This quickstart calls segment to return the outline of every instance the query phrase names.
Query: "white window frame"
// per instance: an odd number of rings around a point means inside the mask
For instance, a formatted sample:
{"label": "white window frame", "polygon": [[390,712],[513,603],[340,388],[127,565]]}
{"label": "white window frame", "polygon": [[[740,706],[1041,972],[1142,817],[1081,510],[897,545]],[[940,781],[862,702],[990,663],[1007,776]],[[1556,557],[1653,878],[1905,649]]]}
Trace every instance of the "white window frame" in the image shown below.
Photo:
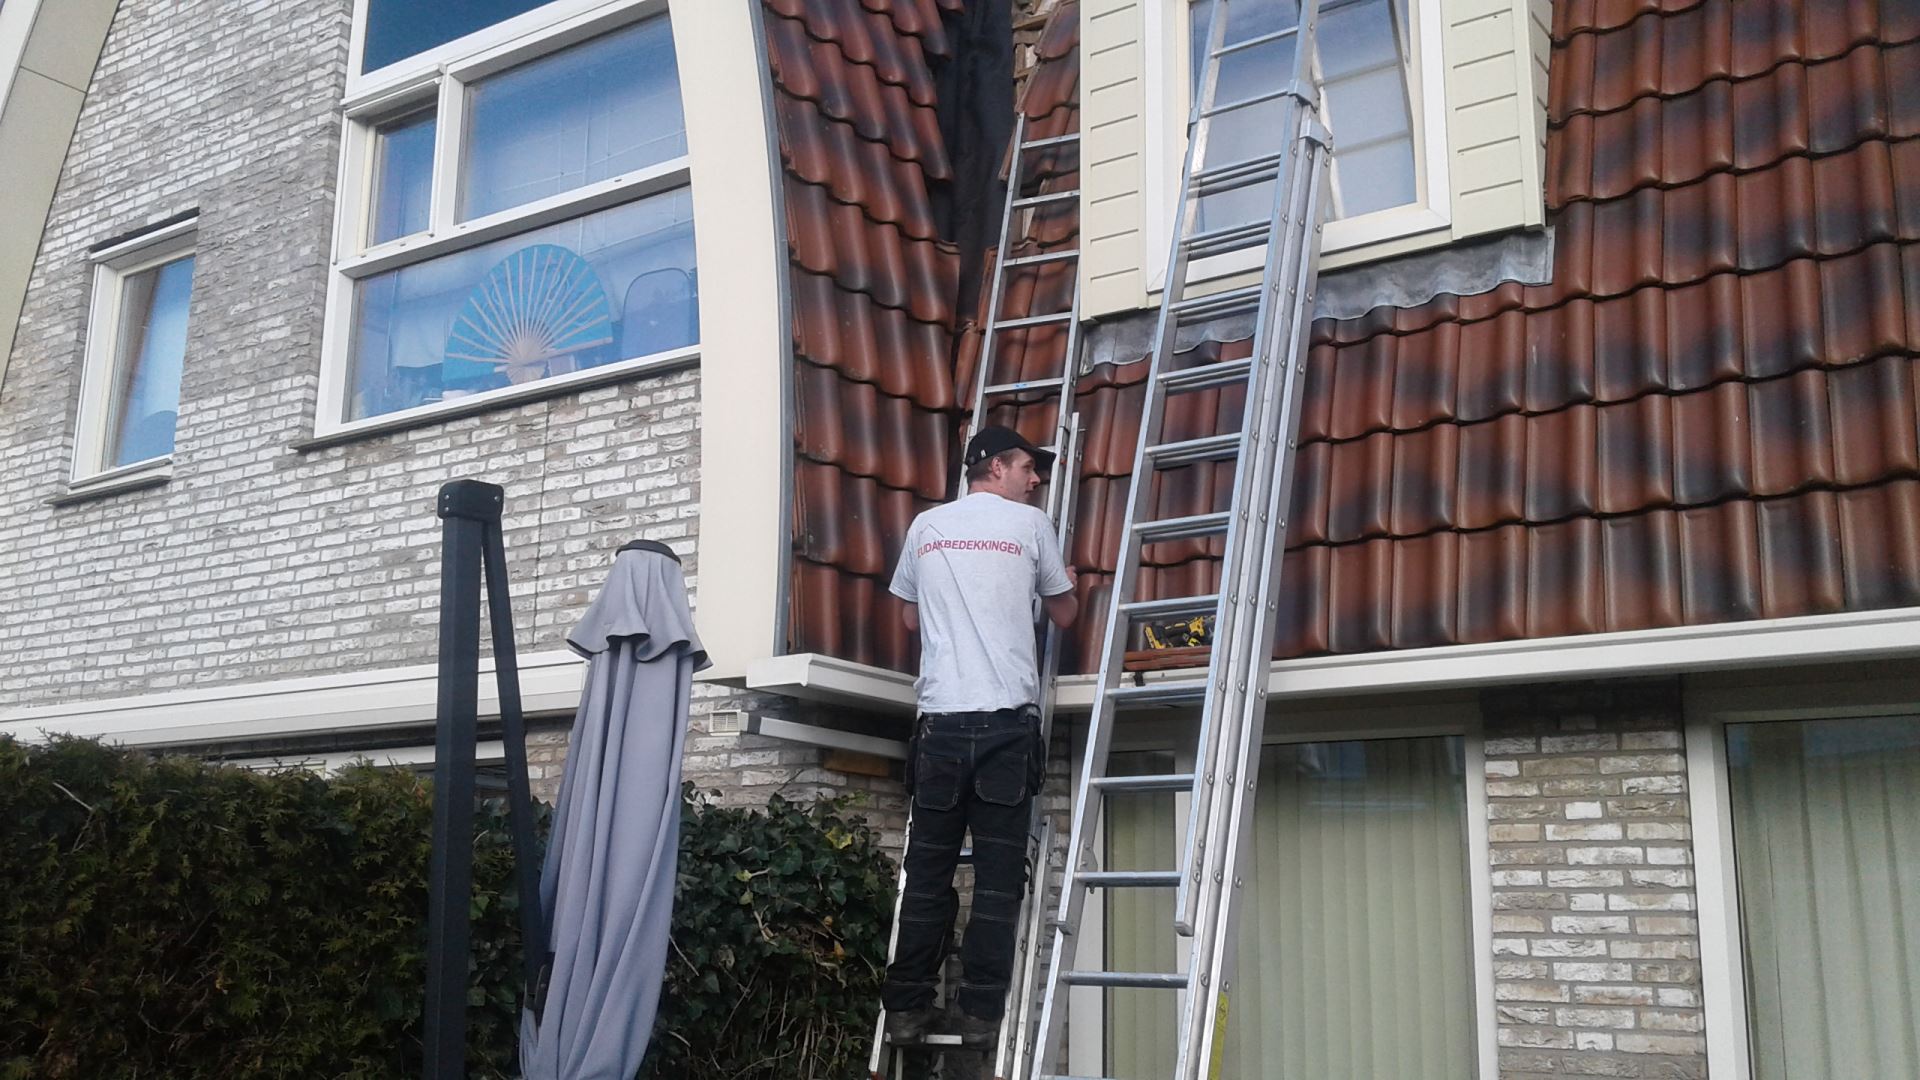
{"label": "white window frame", "polygon": [[[346,419],[355,286],[362,279],[646,197],[690,186],[690,157],[685,155],[466,221],[458,220],[459,168],[467,85],[496,73],[669,11],[667,0],[559,0],[369,73],[357,72],[370,0],[356,0],[348,90],[343,106],[342,149],[314,433],[316,439],[389,431],[624,378],[643,371],[684,366],[699,359],[699,344],[622,360],[602,366],[355,420]],[[435,142],[428,225],[423,231],[375,245],[363,245],[371,203],[377,125],[432,106]]]}
{"label": "white window frame", "polygon": [[132,486],[145,486],[171,476],[172,455],[163,455],[119,466],[105,464],[111,435],[108,428],[119,378],[117,356],[125,329],[121,324],[125,282],[129,278],[196,252],[198,220],[196,216],[149,230],[91,254],[92,292],[88,316],[69,494],[102,493]]}
{"label": "white window frame", "polygon": [[[1418,705],[1404,698],[1383,698],[1340,703],[1271,704],[1261,746],[1322,742],[1448,737],[1461,737],[1466,807],[1466,867],[1474,1005],[1474,1043],[1477,1080],[1496,1080],[1498,1073],[1498,1027],[1494,994],[1491,863],[1482,715],[1474,698],[1464,695],[1427,695]],[[1101,987],[1076,987],[1069,990],[1067,1070],[1077,1076],[1105,1076],[1105,1000]],[[1191,771],[1194,750],[1182,743],[1173,722],[1140,720],[1129,724],[1124,737],[1117,735],[1109,753],[1173,751],[1176,771]],[[1087,903],[1078,937],[1082,942],[1105,943],[1104,903]],[[1085,726],[1075,728],[1071,775],[1077,785],[1085,753]],[[1184,836],[1190,795],[1175,793],[1175,827],[1177,836]],[[1095,850],[1104,852],[1106,817],[1102,815],[1093,838]],[[1104,944],[1091,946],[1104,964]]]}
{"label": "white window frame", "polygon": [[[1441,61],[1444,20],[1440,0],[1391,0],[1408,8],[1409,41],[1414,44],[1407,78],[1412,100],[1417,201],[1327,223],[1322,236],[1322,254],[1332,255],[1380,243],[1447,231],[1451,226],[1451,196],[1446,128],[1445,66]],[[1149,293],[1164,289],[1167,256],[1186,143],[1186,123],[1189,112],[1189,0],[1146,0],[1147,42],[1164,41],[1162,48],[1146,47],[1146,137],[1142,264]],[[1189,271],[1189,282],[1210,280],[1258,270],[1264,263],[1264,250],[1257,248],[1194,262]]]}
{"label": "white window frame", "polygon": [[1920,703],[1920,677],[1889,675],[1890,667],[1813,668],[1807,676],[1774,683],[1728,677],[1705,678],[1688,684],[1684,700],[1686,752],[1708,1072],[1725,1080],[1753,1080],[1741,909],[1734,854],[1725,728],[1731,724],[1912,715]]}

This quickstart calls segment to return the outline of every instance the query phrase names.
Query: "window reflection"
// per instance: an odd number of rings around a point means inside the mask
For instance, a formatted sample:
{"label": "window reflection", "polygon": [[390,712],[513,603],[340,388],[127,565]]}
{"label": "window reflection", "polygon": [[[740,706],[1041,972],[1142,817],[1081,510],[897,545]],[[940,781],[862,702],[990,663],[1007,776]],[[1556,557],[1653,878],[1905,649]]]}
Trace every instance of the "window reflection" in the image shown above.
{"label": "window reflection", "polygon": [[110,436],[106,466],[112,468],[166,456],[173,451],[185,346],[194,257],[189,255],[123,279],[115,365],[116,383],[108,425]]}
{"label": "window reflection", "polygon": [[348,418],[359,419],[552,377],[691,345],[698,341],[697,290],[690,191],[680,189],[364,279],[357,286]]}
{"label": "window reflection", "polygon": [[549,0],[368,0],[362,72],[370,72],[546,4]]}
{"label": "window reflection", "polygon": [[368,244],[377,244],[425,230],[428,222],[436,123],[434,114],[430,110],[391,121],[375,130],[374,175]]}
{"label": "window reflection", "polygon": [[[1322,119],[1333,135],[1334,148],[1328,219],[1339,219],[1412,203],[1418,198],[1408,78],[1406,7],[1388,0],[1335,0],[1322,4],[1317,43],[1317,76],[1322,90]],[[1277,151],[1282,102],[1273,100],[1226,111],[1213,118],[1205,164],[1220,165]],[[1292,35],[1222,57],[1215,105],[1230,105],[1278,87],[1294,61]],[[1296,27],[1299,6],[1291,0],[1242,0],[1230,6],[1223,42],[1231,45]],[[1272,211],[1273,185],[1270,181],[1201,199],[1202,229],[1264,220]],[[1213,0],[1197,0],[1190,7],[1190,87],[1196,90],[1203,67]]]}
{"label": "window reflection", "polygon": [[466,147],[463,160],[462,219],[475,218],[682,156],[687,150],[670,25],[665,18],[653,18],[587,43],[523,65],[475,84],[469,91]]}

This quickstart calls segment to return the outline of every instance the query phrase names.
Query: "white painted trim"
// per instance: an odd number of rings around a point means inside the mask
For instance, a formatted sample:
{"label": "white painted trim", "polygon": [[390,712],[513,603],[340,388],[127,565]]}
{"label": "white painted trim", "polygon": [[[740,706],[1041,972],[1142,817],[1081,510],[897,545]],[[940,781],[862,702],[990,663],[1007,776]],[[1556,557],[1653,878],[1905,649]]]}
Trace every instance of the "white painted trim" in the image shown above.
{"label": "white painted trim", "polygon": [[[437,748],[431,743],[422,745],[309,754],[275,755],[225,760],[225,764],[261,771],[299,768],[326,775],[331,775],[358,763],[378,768],[415,768],[434,763]],[[505,759],[505,748],[503,740],[480,741],[475,745],[476,764],[485,765],[503,763]]]}
{"label": "white painted trim", "polygon": [[1498,1057],[1498,1019],[1493,968],[1492,897],[1492,874],[1484,743],[1481,719],[1477,711],[1462,734],[1466,794],[1467,868],[1473,977],[1475,994],[1476,1080],[1499,1080]]}
{"label": "white painted trim", "polygon": [[[1414,124],[1416,201],[1326,223],[1322,239],[1322,255],[1332,256],[1374,244],[1451,228],[1451,193],[1446,126],[1445,65],[1441,63],[1444,20],[1439,0],[1392,0],[1408,7],[1410,37],[1419,43],[1408,58],[1407,83],[1415,93],[1418,122]],[[1189,19],[1178,17],[1194,0],[1147,0],[1141,5],[1147,31],[1144,37],[1146,90],[1144,179],[1142,190],[1141,264],[1147,293],[1156,293],[1164,289],[1174,199],[1177,195],[1182,157],[1174,148],[1184,146],[1188,100]],[[1257,270],[1265,263],[1263,251],[1256,249],[1196,262],[1189,269],[1190,284]],[[1152,33],[1157,20],[1167,31],[1159,36]]]}
{"label": "white painted trim", "polygon": [[[436,167],[433,220],[427,230],[394,239],[336,261],[338,271],[356,279],[418,263],[607,208],[686,187],[690,178],[689,160],[684,156],[468,221],[451,220],[459,192],[450,178],[458,169]],[[355,244],[365,230],[355,229]],[[456,114],[453,124],[462,123]]]}
{"label": "white painted trim", "polygon": [[[124,745],[151,746],[238,741],[325,733],[333,734],[434,722],[436,715],[437,666],[432,664],[252,683],[0,711],[0,733],[32,743],[53,735],[96,737]],[[569,650],[552,650],[519,656],[523,709],[528,716],[571,712],[578,708],[585,661]],[[478,713],[484,717],[498,716],[499,706],[491,658],[481,659]]]}
{"label": "white painted trim", "polygon": [[[10,96],[14,79],[20,67],[41,6],[41,0],[13,0],[0,5],[0,113],[3,113]],[[0,358],[0,366],[4,366],[4,358]]]}
{"label": "white painted trim", "polygon": [[844,750],[904,761],[907,754],[907,743],[903,740],[889,739],[796,722],[757,714],[747,714],[744,730],[748,733],[797,743],[803,745]]}
{"label": "white painted trim", "polygon": [[91,295],[86,329],[80,397],[76,414],[69,494],[106,489],[169,471],[171,458],[166,456],[109,468],[105,466],[114,393],[118,384],[117,356],[123,328],[119,325],[125,280],[130,276],[195,253],[197,221],[195,217],[143,233],[89,255],[93,270]]}
{"label": "white painted trim", "polygon": [[1702,984],[1707,1064],[1712,1075],[1730,1080],[1749,1080],[1751,1071],[1745,995],[1744,961],[1733,848],[1723,722],[1707,716],[1688,716],[1685,735]]}
{"label": "white painted trim", "polygon": [[769,657],[748,663],[744,682],[745,688],[776,693],[799,699],[870,708],[913,715],[917,706],[912,677],[902,673],[816,653],[796,653]]}
{"label": "white painted trim", "polygon": [[[1292,699],[1505,683],[1779,666],[1920,654],[1920,607],[1802,617],[1295,659],[1273,662],[1269,673],[1269,698]],[[912,709],[914,700],[908,675],[818,654],[806,653],[772,657],[749,667],[746,687],[804,698],[888,709]],[[1057,679],[1055,708],[1068,714],[1091,711],[1097,675],[1073,675]],[[1187,676],[1178,671],[1148,673],[1147,682]]]}
{"label": "white painted trim", "polygon": [[345,423],[324,424],[316,422],[312,443],[327,443],[411,428],[440,420],[548,397],[561,393],[646,374],[661,374],[697,364],[702,352],[697,345],[620,361],[523,384],[506,386],[460,398],[436,402]]}

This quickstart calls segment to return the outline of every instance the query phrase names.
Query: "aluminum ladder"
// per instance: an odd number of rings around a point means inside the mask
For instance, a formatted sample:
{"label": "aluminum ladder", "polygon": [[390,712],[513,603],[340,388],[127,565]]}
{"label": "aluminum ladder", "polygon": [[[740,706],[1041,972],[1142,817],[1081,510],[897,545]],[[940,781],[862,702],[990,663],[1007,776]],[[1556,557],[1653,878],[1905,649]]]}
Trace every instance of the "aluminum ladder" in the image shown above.
{"label": "aluminum ladder", "polygon": [[[1044,509],[1054,524],[1063,552],[1071,542],[1080,450],[1078,414],[1073,411],[1073,393],[1078,371],[1080,320],[1079,249],[1009,257],[1009,238],[1042,206],[1078,202],[1079,188],[1026,194],[1028,155],[1056,150],[1078,152],[1078,132],[1030,140],[1024,111],[1015,121],[1000,232],[1001,256],[995,259],[967,439],[986,424],[995,407],[1004,401],[1027,409],[1053,401],[1056,409],[1052,437],[1044,447],[1057,455],[1046,485]],[[995,1055],[993,1077],[1014,1077],[1014,1051],[1026,1042],[1010,1038],[1010,1032],[1032,1028],[1039,944],[1044,940],[1048,858],[1053,845],[1052,821],[1041,813],[1037,792],[1028,838],[1029,888],[1021,910],[1013,973]],[[1066,336],[1059,372],[1037,379],[994,382],[1001,334],[1042,326],[1063,326]],[[1010,270],[1053,263],[1070,263],[1074,282],[1068,310],[1002,318]],[[959,1036],[938,1034],[909,1047],[893,1046],[885,1035],[886,1013],[881,1008],[869,1061],[869,1075],[876,1080],[904,1075],[904,1049],[958,1050]],[[1053,704],[1051,690],[1058,667],[1060,631],[1042,618],[1043,632],[1040,673],[1042,734],[1050,739]],[[894,959],[905,880],[904,860],[897,877],[893,930],[889,940],[888,964]],[[911,802],[905,838],[910,845],[913,827]],[[970,849],[962,851],[962,863],[971,858]]]}
{"label": "aluminum ladder", "polygon": [[[1250,829],[1288,510],[1331,142],[1320,121],[1313,69],[1318,3],[1303,0],[1297,26],[1228,43],[1232,0],[1217,0],[1207,33],[1203,67],[1190,114],[1188,142],[1094,703],[1076,794],[1065,870],[1030,1077],[1057,1078],[1069,991],[1077,986],[1155,989],[1178,994],[1174,1080],[1206,1080],[1222,1075],[1227,998],[1233,987],[1239,862]],[[1134,972],[1077,968],[1078,934],[1088,897],[1095,889],[1175,889],[1174,930],[1180,936],[1174,971]],[[1106,871],[1096,849],[1105,797],[1122,793],[1189,792],[1191,812],[1173,868]],[[1191,773],[1109,777],[1108,759],[1120,710],[1149,706],[1199,707]],[[1141,620],[1213,614],[1214,642],[1203,678],[1189,672],[1123,684],[1124,655],[1134,627]],[[1196,596],[1138,599],[1144,548],[1156,542],[1225,535],[1219,592]],[[1154,479],[1161,469],[1206,461],[1234,463],[1231,505],[1225,512],[1154,519]],[[1161,436],[1170,395],[1244,384],[1246,405],[1240,432],[1167,442]],[[1268,101],[1279,105],[1278,150],[1216,164],[1208,150],[1215,117]],[[1181,328],[1254,313],[1253,354],[1245,359],[1176,368],[1175,346]],[[1290,43],[1294,59],[1272,89],[1225,103],[1216,100],[1223,60],[1267,45],[1282,54]],[[1189,296],[1188,270],[1193,262],[1265,246],[1260,284]],[[1269,182],[1275,187],[1269,220],[1202,228],[1200,199]]]}

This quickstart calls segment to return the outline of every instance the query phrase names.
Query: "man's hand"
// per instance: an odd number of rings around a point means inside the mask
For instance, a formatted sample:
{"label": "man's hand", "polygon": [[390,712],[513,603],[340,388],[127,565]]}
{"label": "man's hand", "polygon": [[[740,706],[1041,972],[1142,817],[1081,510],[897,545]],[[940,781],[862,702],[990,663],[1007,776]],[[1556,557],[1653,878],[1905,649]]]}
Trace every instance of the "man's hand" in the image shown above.
{"label": "man's hand", "polygon": [[1055,626],[1064,629],[1072,625],[1078,615],[1077,584],[1077,570],[1070,565],[1065,568],[1070,587],[1067,591],[1058,595],[1044,598],[1043,603],[1047,617]]}

